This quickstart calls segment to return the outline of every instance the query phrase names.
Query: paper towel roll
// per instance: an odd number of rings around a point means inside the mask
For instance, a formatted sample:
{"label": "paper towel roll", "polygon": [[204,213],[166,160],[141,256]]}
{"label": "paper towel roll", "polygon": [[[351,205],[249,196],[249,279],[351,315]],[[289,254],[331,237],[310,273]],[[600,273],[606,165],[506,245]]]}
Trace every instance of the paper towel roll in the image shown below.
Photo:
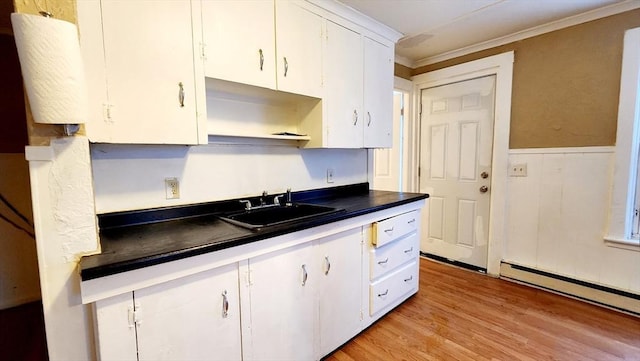
{"label": "paper towel roll", "polygon": [[34,120],[39,123],[64,124],[75,124],[84,123],[87,117],[87,90],[76,25],[69,22],[30,14],[12,13],[11,19],[25,86]]}

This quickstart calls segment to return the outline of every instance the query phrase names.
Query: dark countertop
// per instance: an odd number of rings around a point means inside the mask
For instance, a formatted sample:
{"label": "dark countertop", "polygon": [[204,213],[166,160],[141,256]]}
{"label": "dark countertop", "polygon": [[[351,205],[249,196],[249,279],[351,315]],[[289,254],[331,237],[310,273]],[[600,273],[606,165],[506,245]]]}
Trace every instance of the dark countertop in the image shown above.
{"label": "dark countertop", "polygon": [[[368,182],[359,184],[292,193],[293,202],[314,204],[334,207],[345,211],[323,216],[315,217],[302,221],[252,230],[233,225],[219,219],[218,214],[242,209],[239,199],[183,206],[104,214],[98,216],[100,227],[101,254],[86,256],[81,259],[79,267],[82,280],[84,281],[211,252],[257,241],[405,204],[428,198],[428,194],[379,191],[369,190]],[[259,197],[248,197],[254,205],[258,203]]]}

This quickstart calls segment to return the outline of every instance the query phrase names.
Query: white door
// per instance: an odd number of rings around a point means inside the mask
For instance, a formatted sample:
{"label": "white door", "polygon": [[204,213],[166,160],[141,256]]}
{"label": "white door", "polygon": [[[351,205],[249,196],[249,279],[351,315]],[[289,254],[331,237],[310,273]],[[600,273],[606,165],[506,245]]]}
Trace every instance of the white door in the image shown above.
{"label": "white door", "polygon": [[391,148],[377,149],[374,150],[374,166],[373,189],[377,190],[402,191],[402,186],[403,144],[402,123],[403,119],[403,98],[404,94],[401,92],[393,92],[393,142]]}
{"label": "white door", "polygon": [[489,222],[492,146],[493,138],[495,75],[483,77],[422,90],[421,97],[420,192],[430,193],[428,223],[422,238],[421,250],[426,253],[486,269]]}

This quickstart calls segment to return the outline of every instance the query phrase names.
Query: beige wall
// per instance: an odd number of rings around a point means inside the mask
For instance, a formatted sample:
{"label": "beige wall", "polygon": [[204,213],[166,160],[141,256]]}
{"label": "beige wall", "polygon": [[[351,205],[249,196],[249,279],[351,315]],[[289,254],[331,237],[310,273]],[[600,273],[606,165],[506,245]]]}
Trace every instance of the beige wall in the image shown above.
{"label": "beige wall", "polygon": [[414,69],[412,75],[420,74],[511,50],[515,51],[510,149],[527,148],[601,146],[615,146],[615,140],[623,38],[625,30],[640,26],[640,9],[631,11],[571,27],[446,61]]}

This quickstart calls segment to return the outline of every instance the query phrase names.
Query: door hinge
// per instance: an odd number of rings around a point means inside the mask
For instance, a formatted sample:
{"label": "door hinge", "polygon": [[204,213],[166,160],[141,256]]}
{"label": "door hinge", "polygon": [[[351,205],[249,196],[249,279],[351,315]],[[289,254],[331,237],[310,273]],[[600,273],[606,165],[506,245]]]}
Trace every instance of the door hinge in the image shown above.
{"label": "door hinge", "polygon": [[421,101],[420,105],[419,114],[420,115],[422,115],[423,106]]}
{"label": "door hinge", "polygon": [[131,305],[128,309],[128,324],[129,328],[133,328],[141,323],[140,314],[140,306],[136,302],[135,307]]}
{"label": "door hinge", "polygon": [[252,286],[252,270],[248,270],[246,273],[246,285],[247,287]]}
{"label": "door hinge", "polygon": [[201,42],[200,45],[201,59],[205,61],[207,60],[206,53],[206,44]]}
{"label": "door hinge", "polygon": [[113,122],[113,117],[112,119],[113,114],[112,107],[113,109],[113,105],[107,103],[103,103],[103,120],[106,122]]}
{"label": "door hinge", "polygon": [[419,178],[421,175],[421,167],[418,167],[417,171],[418,175]]}
{"label": "door hinge", "polygon": [[404,108],[403,106],[400,110],[400,115],[403,116],[404,116]]}
{"label": "door hinge", "polygon": [[364,314],[362,310],[360,310],[360,319],[361,321],[364,320]]}

